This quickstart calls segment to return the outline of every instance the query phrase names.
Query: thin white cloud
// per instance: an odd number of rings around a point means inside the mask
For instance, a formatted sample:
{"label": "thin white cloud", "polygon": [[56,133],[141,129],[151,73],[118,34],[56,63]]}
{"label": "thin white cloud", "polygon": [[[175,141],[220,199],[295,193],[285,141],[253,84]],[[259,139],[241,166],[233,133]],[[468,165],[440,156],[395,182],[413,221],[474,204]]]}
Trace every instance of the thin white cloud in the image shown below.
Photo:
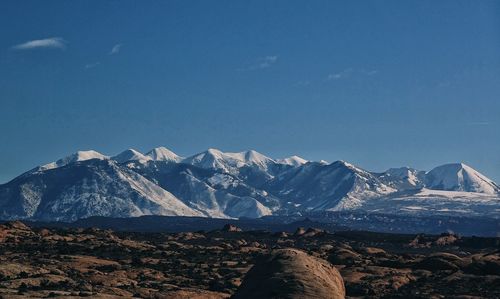
{"label": "thin white cloud", "polygon": [[471,126],[487,126],[491,124],[491,122],[487,121],[472,121],[474,122],[469,122],[468,125]]}
{"label": "thin white cloud", "polygon": [[119,53],[121,49],[122,45],[123,44],[117,44],[113,46],[109,53],[109,55],[113,55]]}
{"label": "thin white cloud", "polygon": [[84,66],[85,70],[97,67],[99,64],[100,66],[100,62],[95,62],[87,64]]}
{"label": "thin white cloud", "polygon": [[350,69],[346,69],[340,72],[328,74],[327,79],[328,80],[337,80],[348,77],[353,73],[353,69],[348,68]]}
{"label": "thin white cloud", "polygon": [[327,80],[337,80],[342,78],[343,77],[342,73],[333,73],[335,74],[330,74],[327,76]]}
{"label": "thin white cloud", "polygon": [[238,70],[245,71],[251,71],[256,70],[265,69],[270,67],[278,61],[278,56],[276,55],[261,57],[257,59],[256,60],[252,65],[240,69]]}
{"label": "thin white cloud", "polygon": [[377,70],[371,70],[361,69],[360,72],[361,73],[365,75],[370,76],[376,75],[379,71]]}
{"label": "thin white cloud", "polygon": [[27,41],[27,42],[13,46],[12,49],[17,50],[26,50],[44,48],[60,49],[64,50],[66,47],[67,42],[64,39],[60,37],[52,37],[50,38]]}
{"label": "thin white cloud", "polygon": [[278,58],[278,56],[265,56],[267,57],[260,58],[257,64],[253,66],[256,69],[262,69],[270,67],[277,62]]}
{"label": "thin white cloud", "polygon": [[330,81],[331,80],[337,80],[347,78],[356,75],[372,76],[377,74],[378,70],[357,69],[349,68],[340,72],[328,74],[326,78],[326,80]]}

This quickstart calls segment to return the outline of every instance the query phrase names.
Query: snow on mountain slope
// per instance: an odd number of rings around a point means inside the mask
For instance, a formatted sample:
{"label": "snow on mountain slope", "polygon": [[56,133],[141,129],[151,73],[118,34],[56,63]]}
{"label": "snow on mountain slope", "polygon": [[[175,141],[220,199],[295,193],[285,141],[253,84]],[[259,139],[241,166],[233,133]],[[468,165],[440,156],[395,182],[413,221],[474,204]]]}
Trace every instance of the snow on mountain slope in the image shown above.
{"label": "snow on mountain slope", "polygon": [[455,163],[451,164],[446,164],[435,168],[426,174],[426,186],[428,189],[475,192],[494,195],[495,194],[500,194],[500,187],[493,181],[472,168],[462,163]]}
{"label": "snow on mountain slope", "polygon": [[271,214],[270,208],[277,205],[271,201],[274,199],[264,191],[255,189],[231,174],[219,172],[212,169],[205,169],[187,164],[156,164],[153,162],[142,168],[132,166],[133,169],[165,189],[170,191],[178,198],[191,207],[200,211],[204,214],[210,217],[220,217],[224,218],[243,217],[249,217],[253,218]]}
{"label": "snow on mountain slope", "polygon": [[412,168],[406,167],[399,168],[392,168],[383,173],[378,175],[379,179],[386,184],[391,187],[398,190],[403,190],[418,189],[424,187],[425,177],[425,171],[419,171]]}
{"label": "snow on mountain slope", "polygon": [[256,218],[271,214],[270,209],[266,207],[254,198],[246,196],[242,197],[235,196],[229,193],[218,190],[213,188],[189,173],[185,173],[185,178],[188,188],[190,191],[190,198],[189,202],[192,207],[211,217],[231,217],[236,218],[243,217]]}
{"label": "snow on mountain slope", "polygon": [[407,167],[389,169],[383,173],[369,172],[343,161],[333,163],[308,161],[296,156],[280,160],[274,160],[255,151],[227,153],[212,149],[184,159],[164,147],[158,147],[145,154],[129,149],[111,158],[94,151],[81,151],[52,163],[34,169],[25,173],[6,184],[0,185],[0,219],[72,220],[95,215],[126,217],[141,215],[202,215],[210,217],[259,217],[272,214],[285,215],[313,211],[361,209],[385,213],[419,212],[428,214],[437,213],[461,213],[475,215],[485,215],[500,214],[500,186],[470,167],[460,163],[443,165],[426,173]]}
{"label": "snow on mountain slope", "polygon": [[131,161],[137,161],[141,163],[145,163],[153,159],[149,156],[146,156],[143,154],[133,149],[128,149],[117,155],[112,157],[111,159],[119,163],[123,163]]}
{"label": "snow on mountain slope", "polygon": [[461,216],[476,217],[480,216],[485,217],[500,218],[500,198],[496,195],[481,193],[458,191],[454,191],[432,190],[424,188],[420,190],[414,190],[410,192],[399,192],[364,202],[360,209],[372,212],[390,214],[409,214],[427,216],[439,215],[452,216]]}
{"label": "snow on mountain slope", "polygon": [[274,163],[276,162],[272,159],[254,150],[248,150],[250,151],[240,152],[242,153],[232,154],[233,155],[242,157],[243,155],[242,160],[247,164],[254,165],[260,168],[260,169],[267,170],[269,165]]}
{"label": "snow on mountain slope", "polygon": [[88,150],[86,151],[78,151],[75,153],[51,163],[41,166],[40,166],[38,170],[46,170],[64,166],[69,164],[71,163],[89,160],[94,159],[104,160],[110,158],[96,151],[92,150]]}
{"label": "snow on mountain slope", "polygon": [[157,147],[146,153],[146,156],[150,157],[153,161],[160,161],[175,162],[177,163],[183,160],[184,158],[179,156],[165,147]]}
{"label": "snow on mountain slope", "polygon": [[359,206],[364,202],[371,199],[376,198],[396,192],[397,190],[385,184],[376,178],[373,174],[344,161],[340,161],[329,164],[331,165],[340,164],[340,167],[347,167],[354,175],[354,182],[351,189],[339,202],[336,206],[329,210],[340,210],[351,209]]}
{"label": "snow on mountain slope", "polygon": [[204,168],[210,168],[220,170],[229,173],[237,173],[239,168],[246,166],[255,166],[262,170],[267,170],[269,165],[276,162],[272,159],[252,150],[243,152],[233,153],[226,153],[216,149],[208,149],[208,150],[185,159],[181,162]]}
{"label": "snow on mountain slope", "polygon": [[199,167],[204,168],[221,170],[225,172],[230,172],[232,168],[236,168],[240,167],[244,165],[243,161],[229,157],[222,152],[216,149],[208,149],[207,151],[197,154],[187,158],[182,161],[184,163],[193,165]]}
{"label": "snow on mountain slope", "polygon": [[294,155],[287,158],[277,160],[276,162],[280,164],[284,164],[296,167],[299,166],[300,166],[308,162],[308,160],[306,160],[298,156]]}
{"label": "snow on mountain slope", "polygon": [[203,214],[190,208],[170,193],[130,169],[118,165],[110,160],[99,160],[93,159],[53,169],[42,171],[25,176],[21,176],[4,185],[0,185],[0,219],[29,219],[49,221],[69,221],[92,216],[131,217],[144,215],[199,216]]}
{"label": "snow on mountain slope", "polygon": [[317,210],[329,210],[350,209],[358,207],[366,199],[378,197],[386,195],[396,191],[392,188],[384,184],[370,173],[343,161],[338,161],[328,165],[315,162],[307,163],[300,167],[291,169],[277,177],[270,182],[269,188],[273,194],[285,200],[284,208],[290,210],[302,210],[306,211]]}
{"label": "snow on mountain slope", "polygon": [[489,200],[496,197],[500,203],[500,198],[494,195],[485,193],[477,192],[455,191],[435,190],[423,188],[412,196],[423,197],[439,197],[454,200],[460,200],[464,199],[468,201],[480,201]]}
{"label": "snow on mountain slope", "polygon": [[239,179],[238,177],[227,174],[219,173],[215,173],[204,180],[209,186],[215,189],[232,194],[236,196],[243,197],[250,197],[255,199],[267,207],[274,211],[278,209],[280,205],[280,199],[270,194],[266,190],[255,187],[249,184],[247,181]]}

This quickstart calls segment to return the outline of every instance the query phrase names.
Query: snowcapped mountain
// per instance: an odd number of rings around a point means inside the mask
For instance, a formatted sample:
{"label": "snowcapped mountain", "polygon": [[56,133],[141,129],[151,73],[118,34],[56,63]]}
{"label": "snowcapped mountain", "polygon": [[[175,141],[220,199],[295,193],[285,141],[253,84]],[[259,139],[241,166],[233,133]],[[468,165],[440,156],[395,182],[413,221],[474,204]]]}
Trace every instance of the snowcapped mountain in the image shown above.
{"label": "snowcapped mountain", "polygon": [[423,187],[425,182],[425,171],[419,171],[415,169],[407,167],[401,167],[399,168],[391,168],[378,176],[381,181],[385,183],[389,186],[398,190],[404,190],[419,189]]}
{"label": "snowcapped mountain", "polygon": [[396,190],[384,184],[375,176],[368,172],[343,161],[338,161],[330,164],[325,164],[314,162],[305,164],[301,167],[296,167],[285,172],[271,181],[269,186],[270,190],[279,197],[285,198],[287,202],[287,210],[317,211],[318,210],[339,210],[360,207],[365,200],[371,198],[377,198],[396,191]]}
{"label": "snowcapped mountain", "polygon": [[130,161],[137,161],[142,163],[146,163],[146,162],[154,159],[149,156],[147,156],[133,149],[128,149],[117,155],[112,157],[111,159],[119,163],[124,163]]}
{"label": "snowcapped mountain", "polygon": [[6,184],[0,186],[0,219],[25,219],[69,221],[97,215],[119,217],[131,217],[145,215],[179,215],[198,216],[203,215],[198,211],[191,209],[169,192],[154,184],[137,173],[127,168],[121,167],[111,160],[93,159],[56,168],[37,172],[29,176],[22,176]]}
{"label": "snowcapped mountain", "polygon": [[189,164],[203,168],[220,170],[227,173],[238,173],[240,168],[247,166],[250,167],[255,167],[261,170],[267,170],[270,164],[277,164],[274,160],[253,150],[235,153],[225,152],[215,149],[209,149],[206,151],[195,155],[182,160],[183,163]]}
{"label": "snowcapped mountain", "polygon": [[256,218],[271,214],[271,210],[258,201],[257,199],[251,196],[234,192],[235,194],[215,184],[211,185],[211,179],[217,176],[211,176],[208,180],[208,182],[188,169],[177,174],[179,183],[173,186],[169,184],[171,190],[180,195],[188,202],[190,206],[202,212],[205,216],[222,218],[227,217],[236,217],[234,218],[245,217]]}
{"label": "snowcapped mountain", "polygon": [[494,182],[469,166],[462,163],[455,163],[453,164],[446,164],[433,169],[426,174],[426,187],[430,189],[454,191],[461,191],[483,193],[492,195],[500,193],[500,187]]}
{"label": "snowcapped mountain", "polygon": [[130,217],[144,215],[169,215],[229,218],[249,217],[254,218],[272,214],[283,215],[323,211],[353,210],[357,209],[382,213],[412,213],[456,215],[500,215],[500,186],[469,166],[460,163],[442,165],[428,172],[416,170],[408,167],[392,168],[382,173],[370,172],[346,162],[338,161],[332,163],[308,161],[297,156],[275,160],[252,150],[234,153],[211,149],[184,159],[163,146],[144,154],[131,148],[111,158],[95,151],[82,151],[27,172],[0,187],[0,219],[24,219],[69,221],[90,216]]}
{"label": "snowcapped mountain", "polygon": [[55,162],[50,163],[39,167],[38,170],[43,170],[52,169],[60,167],[76,162],[84,161],[94,159],[105,160],[110,158],[100,153],[93,150],[89,150],[87,151],[79,151],[73,154],[58,160]]}
{"label": "snowcapped mountain", "polygon": [[292,166],[297,167],[307,163],[308,161],[298,156],[294,155],[287,158],[277,160],[278,163]]}
{"label": "snowcapped mountain", "polygon": [[155,148],[147,153],[146,152],[146,156],[151,158],[154,161],[159,161],[176,162],[176,163],[181,161],[185,158],[179,156],[165,147],[157,147],[159,148]]}
{"label": "snowcapped mountain", "polygon": [[133,165],[128,165],[156,184],[173,193],[176,197],[180,198],[189,206],[198,210],[206,216],[223,218],[232,217],[230,218],[249,217],[254,218],[272,214],[270,209],[273,205],[270,201],[269,197],[239,179],[235,176],[212,169],[206,169],[182,163],[176,164],[160,162],[154,162],[145,167],[136,167]]}
{"label": "snowcapped mountain", "polygon": [[423,188],[418,190],[414,190],[410,192],[399,192],[365,202],[363,206],[363,210],[372,212],[390,214],[414,214],[424,216],[433,216],[437,215],[452,216],[485,217],[500,218],[500,199],[498,194],[494,195],[490,194],[469,192],[434,190]]}

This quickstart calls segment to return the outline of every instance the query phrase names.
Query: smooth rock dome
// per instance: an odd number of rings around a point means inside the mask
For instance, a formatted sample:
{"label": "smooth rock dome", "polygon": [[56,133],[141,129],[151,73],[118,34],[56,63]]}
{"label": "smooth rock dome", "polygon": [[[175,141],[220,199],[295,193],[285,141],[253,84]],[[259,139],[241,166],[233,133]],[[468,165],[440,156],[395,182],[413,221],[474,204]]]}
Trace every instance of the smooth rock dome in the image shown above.
{"label": "smooth rock dome", "polygon": [[332,299],[345,298],[345,289],[343,280],[338,270],[326,261],[309,255],[302,251],[294,249],[281,249],[273,251],[268,257],[256,263],[250,270],[245,277],[241,285],[232,298],[238,299],[245,298],[259,299],[270,298],[289,298],[293,299],[306,298],[327,298]]}

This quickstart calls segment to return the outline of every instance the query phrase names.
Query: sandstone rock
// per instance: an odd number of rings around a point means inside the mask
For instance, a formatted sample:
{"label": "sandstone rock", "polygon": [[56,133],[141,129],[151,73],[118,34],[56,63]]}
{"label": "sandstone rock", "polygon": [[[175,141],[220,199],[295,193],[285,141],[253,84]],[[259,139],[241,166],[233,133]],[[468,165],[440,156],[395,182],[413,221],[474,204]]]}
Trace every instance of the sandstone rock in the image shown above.
{"label": "sandstone rock", "polygon": [[465,259],[461,258],[458,256],[453,254],[442,252],[437,252],[439,253],[434,253],[429,255],[429,258],[440,258],[452,263],[457,266],[461,268],[465,267],[470,264],[470,260]]}
{"label": "sandstone rock", "polygon": [[226,224],[222,229],[222,231],[227,232],[241,232],[242,230],[242,229],[232,224]]}
{"label": "sandstone rock", "polygon": [[31,229],[23,223],[20,221],[12,221],[5,223],[4,226],[10,229],[14,229],[27,231],[31,231]]}
{"label": "sandstone rock", "polygon": [[438,246],[444,246],[454,244],[460,238],[453,234],[445,234],[441,236],[433,243]]}
{"label": "sandstone rock", "polygon": [[331,298],[333,299],[345,297],[345,290],[342,277],[338,271],[326,261],[310,256],[304,252],[296,249],[282,249],[274,251],[266,258],[257,263],[246,275],[240,287],[232,298],[325,298]]}
{"label": "sandstone rock", "polygon": [[301,227],[300,227],[294,232],[294,236],[299,236],[304,235],[306,231],[305,228]]}
{"label": "sandstone rock", "polygon": [[278,232],[273,235],[277,237],[280,238],[285,238],[289,237],[289,234],[287,232],[281,231],[282,232]]}
{"label": "sandstone rock", "polygon": [[304,234],[302,235],[305,237],[314,237],[323,234],[325,234],[325,231],[320,229],[314,228],[308,228]]}
{"label": "sandstone rock", "polygon": [[465,268],[466,272],[481,275],[495,275],[500,276],[500,256],[497,252],[496,254],[491,254],[482,256],[478,256],[474,258],[472,262]]}
{"label": "sandstone rock", "polygon": [[216,292],[206,290],[186,289],[171,291],[166,293],[161,296],[156,294],[155,298],[176,299],[220,299],[227,298],[230,296],[224,293]]}
{"label": "sandstone rock", "polygon": [[457,265],[450,261],[444,258],[440,257],[427,257],[422,260],[416,264],[414,266],[415,269],[423,269],[432,271],[449,270],[455,271],[459,269]]}
{"label": "sandstone rock", "polygon": [[360,248],[359,250],[369,255],[380,256],[384,256],[388,254],[382,249],[373,247],[363,247],[365,248]]}
{"label": "sandstone rock", "polygon": [[353,265],[357,262],[359,262],[362,260],[361,256],[357,253],[353,251],[346,249],[338,249],[333,252],[328,258],[329,262],[336,265]]}

